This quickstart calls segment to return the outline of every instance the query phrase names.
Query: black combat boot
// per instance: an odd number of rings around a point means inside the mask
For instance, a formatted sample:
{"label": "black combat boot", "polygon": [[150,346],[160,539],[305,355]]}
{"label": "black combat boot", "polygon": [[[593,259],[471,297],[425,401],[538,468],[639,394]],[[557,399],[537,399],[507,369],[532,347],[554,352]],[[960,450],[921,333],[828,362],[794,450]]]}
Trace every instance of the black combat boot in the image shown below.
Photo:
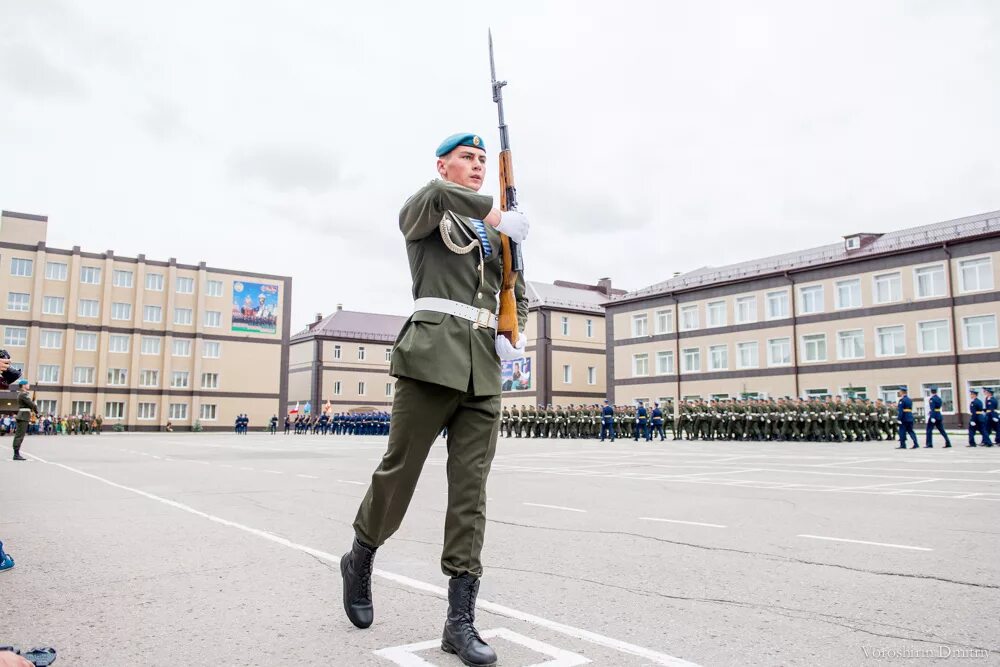
{"label": "black combat boot", "polygon": [[21,445],[15,445],[13,448],[14,454],[12,460],[18,461],[22,461],[27,460],[20,455],[20,449]]}
{"label": "black combat boot", "polygon": [[456,654],[463,663],[470,667],[491,667],[497,663],[497,656],[493,649],[483,641],[474,625],[476,600],[480,583],[478,579],[468,574],[453,578],[449,580],[449,608],[442,640],[442,650],[448,653]]}
{"label": "black combat boot", "polygon": [[343,581],[343,601],[345,611],[350,621],[356,626],[363,629],[371,626],[373,621],[373,610],[371,588],[371,579],[373,568],[373,562],[376,549],[365,545],[355,538],[350,552],[345,553],[341,560],[340,565]]}

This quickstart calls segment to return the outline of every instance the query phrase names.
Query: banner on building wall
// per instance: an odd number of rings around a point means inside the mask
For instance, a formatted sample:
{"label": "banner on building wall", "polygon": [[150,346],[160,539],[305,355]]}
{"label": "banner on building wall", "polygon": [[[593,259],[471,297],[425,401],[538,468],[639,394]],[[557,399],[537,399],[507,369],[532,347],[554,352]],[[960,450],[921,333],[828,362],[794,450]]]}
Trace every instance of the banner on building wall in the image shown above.
{"label": "banner on building wall", "polygon": [[526,357],[521,359],[501,362],[501,373],[502,391],[506,392],[513,391],[522,391],[532,389],[531,358]]}
{"label": "banner on building wall", "polygon": [[233,282],[233,292],[232,321],[231,330],[235,332],[267,333],[272,334],[276,333],[277,315],[279,308],[279,287],[275,285],[237,281]]}

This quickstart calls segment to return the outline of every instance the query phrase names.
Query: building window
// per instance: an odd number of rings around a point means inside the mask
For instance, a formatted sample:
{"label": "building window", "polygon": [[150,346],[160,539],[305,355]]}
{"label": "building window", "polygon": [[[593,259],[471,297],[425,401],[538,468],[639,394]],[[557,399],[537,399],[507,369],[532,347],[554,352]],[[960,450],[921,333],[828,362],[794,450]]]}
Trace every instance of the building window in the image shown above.
{"label": "building window", "polygon": [[66,263],[56,262],[50,262],[52,261],[46,263],[46,267],[45,278],[50,280],[67,281],[68,267]]}
{"label": "building window", "polygon": [[23,327],[15,327],[10,326],[5,327],[4,336],[4,345],[10,347],[22,347],[26,345],[27,337],[27,328]]}
{"label": "building window", "polygon": [[204,326],[207,328],[219,328],[221,325],[221,311],[206,311],[204,314]]}
{"label": "building window", "polygon": [[737,344],[737,359],[738,367],[744,369],[759,367],[759,346],[757,342],[745,342]]}
{"label": "building window", "polygon": [[740,324],[757,322],[757,301],[755,296],[737,298],[735,311],[736,315],[736,322]]}
{"label": "building window", "polygon": [[168,418],[172,420],[185,421],[188,417],[188,405],[185,403],[169,403]]}
{"label": "building window", "polygon": [[385,351],[385,361],[387,362],[391,362],[391,360],[392,348],[386,348]]}
{"label": "building window", "polygon": [[649,361],[648,354],[634,354],[632,358],[632,369],[634,377],[648,376],[649,372]]}
{"label": "building window", "polygon": [[11,257],[10,272],[11,276],[26,277],[32,276],[33,260],[21,258]]}
{"label": "building window", "polygon": [[656,371],[657,375],[666,375],[674,373],[674,356],[673,351],[659,351],[656,355]]}
{"label": "building window", "polygon": [[142,420],[152,420],[156,419],[157,408],[157,404],[152,402],[139,402],[137,405],[138,412],[137,419]]}
{"label": "building window", "polygon": [[72,414],[79,415],[90,415],[92,408],[92,402],[85,400],[78,400],[71,403]]}
{"label": "building window", "polygon": [[73,370],[73,384],[86,385],[93,385],[95,382],[95,368],[93,367],[76,366]]}
{"label": "building window", "polygon": [[60,330],[54,330],[42,329],[40,332],[39,344],[42,349],[62,349],[63,343],[63,332]]}
{"label": "building window", "polygon": [[936,266],[922,267],[914,270],[914,274],[917,298],[924,298],[944,296],[946,291],[944,265],[934,265]]}
{"label": "building window", "polygon": [[336,359],[341,359],[342,355],[341,346],[339,345],[335,345],[334,348],[333,358]]}
{"label": "building window", "polygon": [[687,348],[682,350],[682,355],[683,365],[682,370],[686,373],[691,373],[700,371],[700,348]]}
{"label": "building window", "polygon": [[117,270],[113,270],[113,286],[118,287],[129,288],[133,288],[133,272],[128,270]]}
{"label": "building window", "polygon": [[950,340],[947,320],[937,320],[933,321],[918,322],[918,352],[923,353],[935,353],[950,352]]}
{"label": "building window", "polygon": [[862,306],[861,291],[861,283],[860,279],[852,279],[837,282],[836,287],[837,301],[836,305],[837,309],[842,309],[857,308]]}
{"label": "building window", "polygon": [[786,289],[781,291],[770,292],[766,294],[767,302],[767,319],[770,320],[786,318],[790,316],[789,303],[789,294]]}
{"label": "building window", "polygon": [[176,357],[187,357],[191,356],[191,339],[174,339],[172,345],[172,355]]}
{"label": "building window", "polygon": [[393,394],[393,384],[392,382],[388,382],[385,386],[385,396],[390,398]]}
{"label": "building window", "polygon": [[681,308],[681,330],[685,331],[697,329],[699,326],[699,310],[697,305],[692,305],[690,306],[685,306]]}
{"label": "building window", "polygon": [[715,371],[724,370],[728,370],[728,345],[716,345],[709,347],[710,370]]}
{"label": "building window", "polygon": [[874,286],[874,302],[880,304],[896,302],[902,300],[901,285],[901,275],[898,273],[883,274],[874,276],[873,280]]}
{"label": "building window", "polygon": [[569,318],[566,316],[561,316],[561,335],[565,336],[569,336]]}
{"label": "building window", "polygon": [[360,381],[358,384],[358,395],[360,396],[364,396],[366,391],[366,386],[364,381]]}
{"label": "building window", "polygon": [[129,352],[130,342],[131,336],[119,334],[111,334],[109,337],[109,352],[114,353],[125,353]]}
{"label": "building window", "polygon": [[97,334],[85,332],[77,331],[75,335],[75,349],[78,351],[96,351],[97,347]]}
{"label": "building window", "polygon": [[201,373],[201,388],[206,389],[217,389],[219,386],[219,373]]}
{"label": "building window", "polygon": [[175,308],[174,325],[191,325],[193,321],[193,310],[188,308]]}
{"label": "building window", "polygon": [[811,286],[800,288],[799,296],[800,314],[809,314],[820,313],[824,311],[824,298],[822,285]]}
{"label": "building window", "polygon": [[163,291],[164,285],[164,275],[159,273],[147,273],[145,277],[145,289],[151,291]]}
{"label": "building window", "polygon": [[181,294],[192,294],[194,291],[194,279],[190,277],[179,277],[176,278],[176,293]]}
{"label": "building window", "polygon": [[44,296],[42,313],[48,315],[63,315],[65,310],[65,299],[62,297],[48,296]]}
{"label": "building window", "polygon": [[217,404],[206,404],[202,403],[200,407],[200,419],[206,421],[217,421]]}
{"label": "building window", "polygon": [[334,395],[341,395],[342,393],[342,386],[340,381],[335,381],[333,391]]}
{"label": "building window", "polygon": [[159,386],[159,371],[154,369],[145,369],[140,370],[139,379],[139,386],[144,387],[155,387]]}
{"label": "building window", "polygon": [[802,337],[803,353],[803,360],[806,362],[819,362],[826,361],[827,357],[826,346],[826,334],[811,334]]}
{"label": "building window", "polygon": [[993,289],[993,278],[991,258],[985,257],[961,261],[959,264],[960,270],[961,290],[964,292],[981,291]]}
{"label": "building window", "polygon": [[633,337],[648,336],[648,322],[646,314],[639,314],[637,315],[633,315],[632,320],[632,333]]}
{"label": "building window", "polygon": [[720,327],[725,326],[727,322],[726,311],[726,301],[716,301],[708,303],[706,307],[707,315],[707,327]]}
{"label": "building window", "polygon": [[116,302],[112,304],[111,319],[128,321],[132,319],[132,304],[128,303]]}
{"label": "building window", "polygon": [[221,357],[221,343],[218,341],[203,341],[203,358],[210,359],[215,359]]}
{"label": "building window", "polygon": [[53,399],[39,399],[36,403],[40,414],[57,415],[57,401]]}
{"label": "building window", "polygon": [[828,389],[824,388],[816,388],[812,389],[805,389],[805,396],[808,398],[824,399],[829,398],[830,395]]}
{"label": "building window", "polygon": [[83,318],[95,318],[99,317],[99,301],[90,299],[82,299],[78,301],[78,317]]}
{"label": "building window", "polygon": [[596,367],[590,366],[587,370],[587,381],[588,385],[596,385],[597,381],[597,372]]}
{"label": "building window", "polygon": [[109,419],[123,419],[125,415],[125,403],[122,401],[108,401],[105,405],[105,417]]}
{"label": "building window", "polygon": [[171,378],[171,388],[189,388],[189,371],[172,371]]}
{"label": "building window", "polygon": [[889,356],[901,356],[906,353],[905,340],[905,331],[902,325],[897,326],[881,327],[876,328],[876,355],[880,357]]}
{"label": "building window", "polygon": [[861,359],[865,357],[864,338],[863,330],[859,329],[855,330],[841,331],[837,335],[837,355],[839,360],[846,360]]}
{"label": "building window", "polygon": [[27,293],[8,292],[7,310],[9,311],[26,312],[30,310],[30,295]]}
{"label": "building window", "polygon": [[878,387],[878,398],[888,403],[897,401],[897,393],[901,387],[901,385],[884,385]]}
{"label": "building window", "polygon": [[223,282],[221,281],[209,279],[206,283],[206,295],[210,297],[219,297],[223,296]]}
{"label": "building window", "polygon": [[144,322],[153,323],[160,323],[162,320],[162,309],[160,306],[146,305],[144,308]]}
{"label": "building window", "polygon": [[366,360],[366,351],[364,346],[359,346],[357,356],[358,361],[362,361]]}
{"label": "building window", "polygon": [[997,347],[997,327],[995,314],[962,318],[966,349],[984,349]]}
{"label": "building window", "polygon": [[80,266],[80,282],[83,284],[100,284],[101,280],[101,267],[84,266]]}
{"label": "building window", "polygon": [[671,310],[659,310],[654,313],[655,330],[654,333],[660,335],[672,332],[673,328],[673,314]]}
{"label": "building window", "polygon": [[161,340],[159,337],[151,336],[143,336],[141,340],[141,354],[146,355],[159,355],[161,350]]}
{"label": "building window", "polygon": [[112,386],[124,386],[127,381],[127,369],[123,368],[109,368],[107,372],[107,385]]}
{"label": "building window", "polygon": [[593,338],[593,319],[586,319],[586,338]]}
{"label": "building window", "polygon": [[[951,382],[942,382],[940,383],[926,383],[921,385],[921,392],[925,399],[925,406],[928,406],[927,401],[930,396],[930,388],[935,386],[938,390],[938,395],[942,401],[942,405],[941,409],[944,414],[955,414],[954,394],[953,387]],[[926,407],[925,412],[929,412],[929,407]]]}
{"label": "building window", "polygon": [[572,381],[572,371],[570,365],[563,365],[562,369],[563,371],[563,384],[570,384]]}
{"label": "building window", "polygon": [[43,365],[38,366],[38,382],[41,383],[55,384],[59,382],[60,366],[56,365]]}

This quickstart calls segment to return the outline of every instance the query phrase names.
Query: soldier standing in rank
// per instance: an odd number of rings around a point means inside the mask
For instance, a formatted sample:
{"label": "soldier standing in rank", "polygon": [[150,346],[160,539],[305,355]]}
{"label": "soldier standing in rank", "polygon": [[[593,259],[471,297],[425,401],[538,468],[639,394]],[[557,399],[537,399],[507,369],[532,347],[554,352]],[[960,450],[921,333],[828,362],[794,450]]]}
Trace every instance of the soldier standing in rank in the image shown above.
{"label": "soldier standing in rank", "polygon": [[[992,388],[984,388],[985,397],[984,406],[986,429],[984,435],[986,446],[991,446],[994,444],[1000,445],[1000,414],[998,414],[998,401],[994,396],[994,392]],[[991,441],[991,433],[994,434]]]}
{"label": "soldier standing in rank", "polygon": [[926,432],[925,447],[929,448],[933,447],[933,434],[934,430],[938,430],[944,438],[945,442],[945,448],[949,448],[952,446],[948,435],[944,427],[942,409],[943,402],[938,393],[938,387],[930,387],[930,393],[931,395],[928,400],[928,410]]}
{"label": "soldier standing in rank", "polygon": [[899,449],[906,449],[906,439],[908,435],[913,443],[911,449],[917,449],[918,445],[916,436],[913,426],[914,421],[912,407],[912,401],[907,394],[907,389],[905,386],[898,389],[897,416],[900,442]]}
{"label": "soldier standing in rank", "polygon": [[38,408],[28,393],[29,385],[28,381],[22,378],[16,383],[19,391],[18,396],[18,411],[16,415],[16,423],[15,434],[13,440],[13,460],[18,461],[27,460],[19,454],[32,414],[37,414]]}
{"label": "soldier standing in rank", "polygon": [[486,666],[496,664],[496,653],[482,639],[474,626],[475,603],[483,570],[480,558],[485,532],[486,483],[497,442],[501,404],[500,361],[523,358],[528,305],[523,277],[518,273],[515,289],[519,335],[517,347],[497,332],[495,312],[503,274],[500,232],[520,244],[528,234],[528,221],[521,213],[495,209],[492,196],[478,194],[485,177],[486,153],[480,136],[462,133],[448,138],[436,150],[439,179],[418,190],[404,205],[399,215],[413,281],[414,312],[399,333],[392,353],[390,374],[397,378],[394,395],[393,422],[387,449],[355,518],[353,547],[341,560],[344,608],[352,624],[364,629],[373,623],[371,580],[375,551],[396,532],[407,510],[427,454],[443,426],[448,426],[447,457],[448,502],[441,568],[449,578],[449,607],[442,639],[442,650],[457,654],[466,665]]}
{"label": "soldier standing in rank", "polygon": [[983,403],[978,396],[978,390],[970,389],[970,420],[968,432],[969,443],[968,447],[976,447],[975,436],[978,432],[983,437],[982,444],[986,445],[989,441],[988,431],[986,429],[986,422]]}
{"label": "soldier standing in rank", "polygon": [[501,422],[501,432],[505,434],[509,439],[510,435],[510,421],[511,417],[509,409],[505,406],[502,411]]}
{"label": "soldier standing in rank", "polygon": [[516,437],[520,439],[522,435],[521,412],[516,405],[511,408],[511,418],[514,431]]}

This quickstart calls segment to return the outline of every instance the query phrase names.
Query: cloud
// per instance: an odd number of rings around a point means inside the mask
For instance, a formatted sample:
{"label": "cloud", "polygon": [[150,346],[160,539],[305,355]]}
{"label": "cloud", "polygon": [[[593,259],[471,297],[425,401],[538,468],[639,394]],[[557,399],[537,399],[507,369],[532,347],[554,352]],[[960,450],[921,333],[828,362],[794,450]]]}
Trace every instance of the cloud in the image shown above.
{"label": "cloud", "polygon": [[40,49],[24,42],[14,41],[8,43],[0,52],[0,81],[16,92],[39,98],[50,98],[79,99],[87,96],[88,90],[81,76],[55,63]]}
{"label": "cloud", "polygon": [[285,193],[301,190],[313,194],[323,194],[349,182],[341,176],[337,162],[333,157],[315,149],[306,147],[300,148],[273,145],[242,148],[232,153],[227,160],[228,175],[234,183],[261,185],[274,192]]}

